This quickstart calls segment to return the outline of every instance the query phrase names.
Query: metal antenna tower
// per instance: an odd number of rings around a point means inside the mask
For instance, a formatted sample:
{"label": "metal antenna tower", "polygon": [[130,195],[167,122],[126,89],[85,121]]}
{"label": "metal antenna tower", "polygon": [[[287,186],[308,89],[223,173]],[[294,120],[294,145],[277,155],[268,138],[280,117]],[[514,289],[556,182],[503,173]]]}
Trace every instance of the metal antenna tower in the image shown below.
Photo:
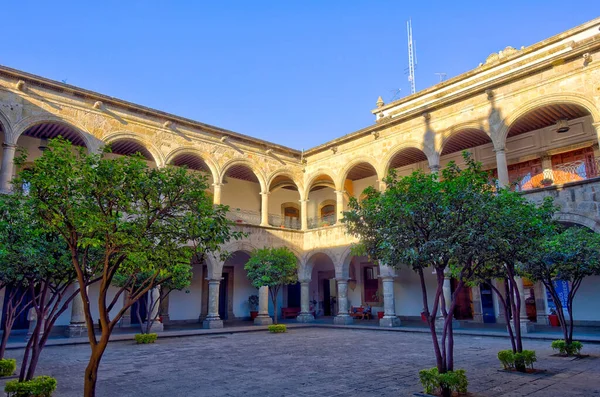
{"label": "metal antenna tower", "polygon": [[416,54],[414,50],[414,44],[412,34],[412,22],[410,18],[407,22],[408,44],[408,56],[409,66],[408,70],[409,74],[408,79],[411,85],[411,94],[414,94],[416,92],[415,83],[415,72],[416,58]]}
{"label": "metal antenna tower", "polygon": [[435,73],[439,78],[440,79],[439,82],[441,82],[445,80],[446,80],[447,74],[448,73],[438,72],[436,73]]}

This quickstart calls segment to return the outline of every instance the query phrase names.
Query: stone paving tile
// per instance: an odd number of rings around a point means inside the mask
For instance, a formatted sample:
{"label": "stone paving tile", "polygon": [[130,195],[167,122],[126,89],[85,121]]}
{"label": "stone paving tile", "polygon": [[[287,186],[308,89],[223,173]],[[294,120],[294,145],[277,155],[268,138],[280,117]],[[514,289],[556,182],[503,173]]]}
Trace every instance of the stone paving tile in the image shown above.
{"label": "stone paving tile", "polygon": [[[418,371],[435,365],[430,337],[426,334],[326,328],[291,329],[287,334],[237,333],[215,336],[192,336],[183,338],[161,339],[154,345],[136,345],[131,342],[115,342],[110,345],[101,364],[97,396],[140,397],[165,396],[171,397],[186,396],[311,396],[409,396],[421,389],[418,379]],[[456,336],[456,368],[466,368],[470,383],[470,390],[478,396],[495,397],[524,396],[544,397],[563,396],[600,396],[600,345],[587,344],[584,349],[590,357],[579,360],[554,357],[547,341],[527,340],[524,347],[538,351],[537,367],[547,369],[547,373],[531,375],[500,372],[496,352],[509,346],[507,339],[488,337]],[[58,377],[58,397],[81,397],[83,373],[90,350],[84,345],[48,347],[42,355],[38,373]],[[10,350],[8,355],[20,359],[21,350]]]}

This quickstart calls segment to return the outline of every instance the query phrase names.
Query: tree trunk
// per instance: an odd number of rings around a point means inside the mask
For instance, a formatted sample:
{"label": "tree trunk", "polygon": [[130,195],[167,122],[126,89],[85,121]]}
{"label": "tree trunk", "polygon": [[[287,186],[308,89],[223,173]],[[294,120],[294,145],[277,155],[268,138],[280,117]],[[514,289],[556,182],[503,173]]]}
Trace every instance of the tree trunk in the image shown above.
{"label": "tree trunk", "polygon": [[511,343],[513,353],[516,353],[516,348],[515,337],[511,325],[510,327],[509,311],[507,302],[504,298],[500,291],[492,284],[492,281],[487,282],[496,294],[502,305],[507,321],[507,329]]}
{"label": "tree trunk", "polygon": [[93,349],[87,366],[85,370],[84,385],[84,397],[95,397],[95,395],[98,371],[100,362],[107,345],[107,342],[100,341]]}

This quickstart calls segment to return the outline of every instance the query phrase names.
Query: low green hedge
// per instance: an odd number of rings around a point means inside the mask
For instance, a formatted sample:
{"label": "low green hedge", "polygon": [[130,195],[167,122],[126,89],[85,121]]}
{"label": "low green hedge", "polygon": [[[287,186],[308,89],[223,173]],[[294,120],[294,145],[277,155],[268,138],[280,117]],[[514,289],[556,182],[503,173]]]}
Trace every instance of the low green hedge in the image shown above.
{"label": "low green hedge", "polygon": [[570,344],[568,344],[563,340],[556,340],[552,342],[551,346],[554,350],[558,350],[560,354],[565,355],[579,355],[583,347],[582,343],[578,341],[574,341]]}
{"label": "low green hedge", "polygon": [[48,376],[38,376],[29,381],[20,382],[17,380],[8,381],[5,386],[5,390],[7,397],[51,397],[57,386],[57,382],[55,378]]}
{"label": "low green hedge", "polygon": [[156,340],[158,336],[156,333],[151,333],[147,334],[137,334],[134,336],[137,343],[140,344],[145,344],[154,343]]}
{"label": "low green hedge", "polygon": [[285,333],[287,330],[286,325],[282,324],[276,324],[274,325],[269,325],[268,328],[269,332],[274,333]]}
{"label": "low green hedge", "polygon": [[515,353],[511,350],[501,350],[497,355],[505,370],[510,370],[515,369],[519,371],[524,372],[527,367],[533,368],[533,363],[537,361],[536,353],[532,350],[524,350],[520,353]]}
{"label": "low green hedge", "polygon": [[465,370],[460,369],[440,374],[436,366],[435,368],[421,370],[419,373],[419,378],[424,388],[425,393],[432,394],[440,392],[442,388],[448,388],[452,392],[463,393],[467,393],[468,382]]}
{"label": "low green hedge", "polygon": [[14,359],[0,359],[0,377],[4,377],[13,375],[16,369],[16,360]]}

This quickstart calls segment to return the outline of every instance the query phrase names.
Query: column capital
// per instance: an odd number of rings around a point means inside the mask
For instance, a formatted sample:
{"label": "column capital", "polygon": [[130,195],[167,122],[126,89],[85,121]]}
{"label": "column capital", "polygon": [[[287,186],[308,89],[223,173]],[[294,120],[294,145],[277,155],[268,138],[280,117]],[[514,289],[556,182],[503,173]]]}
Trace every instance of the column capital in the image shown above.
{"label": "column capital", "polygon": [[215,187],[222,187],[224,184],[220,182],[215,182],[217,183],[212,183],[212,186]]}
{"label": "column capital", "polygon": [[310,283],[311,279],[298,279],[298,283],[299,282],[302,284],[306,283]]}
{"label": "column capital", "polygon": [[505,147],[503,146],[501,147],[495,148],[492,150],[496,153],[505,153]]}
{"label": "column capital", "polygon": [[599,129],[600,129],[600,121],[598,122],[593,122],[592,125],[594,128]]}
{"label": "column capital", "polygon": [[220,283],[223,278],[221,277],[219,278],[206,278],[206,279],[210,285],[211,282],[212,283]]}
{"label": "column capital", "polygon": [[395,277],[396,278],[398,277],[394,275],[380,275],[379,278],[383,281],[394,281]]}
{"label": "column capital", "polygon": [[350,278],[341,277],[343,278],[336,278],[336,281],[339,283],[348,283],[349,279]]}
{"label": "column capital", "polygon": [[263,196],[268,196],[272,193],[270,192],[260,192],[259,194]]}
{"label": "column capital", "polygon": [[438,164],[433,164],[428,166],[430,170],[430,172],[435,173],[439,172],[440,168],[440,165]]}
{"label": "column capital", "polygon": [[2,145],[3,148],[17,148],[17,145],[15,144],[8,143],[4,142]]}

